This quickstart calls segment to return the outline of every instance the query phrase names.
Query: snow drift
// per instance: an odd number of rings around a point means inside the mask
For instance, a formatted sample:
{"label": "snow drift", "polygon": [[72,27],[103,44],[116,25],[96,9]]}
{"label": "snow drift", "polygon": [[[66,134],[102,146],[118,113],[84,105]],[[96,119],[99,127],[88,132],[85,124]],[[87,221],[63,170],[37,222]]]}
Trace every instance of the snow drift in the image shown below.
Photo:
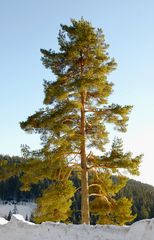
{"label": "snow drift", "polygon": [[25,221],[21,215],[13,215],[11,221],[9,222],[2,218],[0,218],[0,239],[3,240],[62,240],[154,240],[154,219],[149,220],[149,219],[138,222],[130,226],[120,227],[121,226],[103,225],[105,226],[99,225],[94,226],[86,225],[76,225],[68,224],[70,225],[61,224],[57,223],[47,222],[40,224],[35,224]]}

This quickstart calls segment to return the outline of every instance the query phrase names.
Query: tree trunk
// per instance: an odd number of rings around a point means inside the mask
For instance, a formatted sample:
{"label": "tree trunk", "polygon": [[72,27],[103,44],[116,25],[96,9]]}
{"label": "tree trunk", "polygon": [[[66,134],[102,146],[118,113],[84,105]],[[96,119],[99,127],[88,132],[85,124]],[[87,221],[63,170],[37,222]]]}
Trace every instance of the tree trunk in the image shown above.
{"label": "tree trunk", "polygon": [[82,92],[81,95],[82,108],[81,109],[81,133],[82,137],[81,142],[81,166],[82,170],[81,177],[81,211],[82,223],[90,224],[89,223],[89,200],[88,183],[88,173],[86,157],[86,152],[85,135],[85,107],[84,109],[85,101],[85,92]]}
{"label": "tree trunk", "polygon": [[[82,223],[88,224],[90,223],[89,212],[89,199],[88,182],[88,173],[86,155],[86,141],[85,137],[86,137],[85,129],[86,125],[85,110],[86,92],[85,88],[84,91],[82,88],[81,95],[81,105],[82,103],[81,112],[81,166],[82,170],[81,175],[81,219]],[[80,81],[82,81],[83,73],[83,54],[81,50],[80,55]]]}

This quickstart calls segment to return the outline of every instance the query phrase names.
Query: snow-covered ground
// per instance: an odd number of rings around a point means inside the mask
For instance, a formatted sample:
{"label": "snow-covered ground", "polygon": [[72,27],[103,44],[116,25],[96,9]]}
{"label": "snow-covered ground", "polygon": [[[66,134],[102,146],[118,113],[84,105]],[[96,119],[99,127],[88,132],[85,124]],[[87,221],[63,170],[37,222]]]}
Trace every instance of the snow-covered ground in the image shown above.
{"label": "snow-covered ground", "polygon": [[16,204],[16,205],[11,202],[7,202],[6,204],[2,202],[0,202],[0,217],[4,217],[8,216],[9,212],[11,211],[13,214],[15,207],[16,209],[18,214],[21,214],[24,218],[28,217],[28,219],[29,219],[36,206],[37,205],[33,202],[20,202]]}
{"label": "snow-covered ground", "polygon": [[9,222],[2,218],[0,218],[0,239],[5,240],[154,240],[154,219],[147,220],[143,220],[132,225],[131,226],[123,227],[107,225],[102,226],[102,225],[91,226],[89,225],[78,225],[68,224],[68,225],[57,223],[47,222],[40,224],[36,224],[30,223],[24,220],[24,218],[20,215],[13,215],[11,221]]}

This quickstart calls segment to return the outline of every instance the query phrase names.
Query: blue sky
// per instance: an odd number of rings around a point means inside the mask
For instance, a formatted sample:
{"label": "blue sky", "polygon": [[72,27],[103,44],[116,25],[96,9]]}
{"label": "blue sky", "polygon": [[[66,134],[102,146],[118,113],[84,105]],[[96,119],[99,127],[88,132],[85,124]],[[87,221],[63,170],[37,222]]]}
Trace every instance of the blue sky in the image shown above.
{"label": "blue sky", "polygon": [[[123,136],[125,149],[130,150],[135,154],[143,153],[144,156],[141,168],[141,175],[137,179],[154,185],[154,176],[153,172],[154,152],[154,86],[154,33],[153,29],[154,23],[154,0],[131,0],[127,1],[117,0],[94,0],[80,0],[76,1],[66,0],[25,0],[16,0],[12,1],[8,0],[0,0],[0,107],[0,154],[20,155],[20,144],[28,144],[34,149],[39,146],[39,137],[35,135],[28,135],[20,129],[19,122],[24,120],[42,106],[43,94],[43,79],[52,79],[52,75],[42,65],[40,59],[40,48],[53,49],[57,49],[57,36],[59,29],[61,23],[66,24],[70,24],[70,18],[74,18],[78,19],[82,16],[96,27],[102,28],[106,36],[106,42],[110,44],[109,52],[111,56],[115,57],[118,64],[117,70],[110,75],[109,79],[115,84],[114,93],[111,98],[112,102],[123,104],[130,104],[134,106],[130,119],[127,133]],[[112,137],[117,133],[112,133]]]}

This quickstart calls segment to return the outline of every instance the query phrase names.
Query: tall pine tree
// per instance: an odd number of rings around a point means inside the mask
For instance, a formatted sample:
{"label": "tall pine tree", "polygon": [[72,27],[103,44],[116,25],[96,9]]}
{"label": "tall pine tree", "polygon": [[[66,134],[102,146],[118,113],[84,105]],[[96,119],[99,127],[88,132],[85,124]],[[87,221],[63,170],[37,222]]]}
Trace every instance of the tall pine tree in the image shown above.
{"label": "tall pine tree", "polygon": [[[49,81],[44,81],[44,91],[45,95],[44,102],[46,106],[38,111],[24,122],[21,122],[21,128],[30,133],[34,132],[41,134],[42,150],[29,152],[28,148],[24,150],[29,159],[24,168],[25,173],[22,177],[25,189],[29,187],[32,182],[36,183],[44,179],[48,179],[52,181],[52,185],[44,191],[43,195],[38,201],[37,220],[63,220],[67,219],[71,202],[70,198],[73,196],[76,190],[72,183],[69,179],[72,171],[77,171],[81,178],[81,211],[82,223],[89,223],[90,219],[89,214],[89,196],[93,198],[92,208],[95,213],[94,208],[100,200],[107,204],[112,208],[113,205],[112,190],[109,191],[107,183],[103,179],[106,174],[120,173],[120,169],[126,169],[132,174],[137,174],[141,156],[134,157],[133,159],[131,153],[123,153],[121,144],[118,140],[114,142],[110,153],[104,153],[105,149],[105,144],[108,143],[108,133],[106,129],[106,124],[113,124],[118,131],[125,132],[129,114],[133,106],[121,106],[117,104],[108,104],[108,97],[111,96],[113,84],[107,81],[107,77],[117,66],[115,60],[110,58],[107,51],[108,46],[105,42],[104,34],[101,29],[94,29],[91,24],[83,19],[78,21],[73,19],[70,26],[62,25],[58,35],[59,51],[41,49],[43,65],[54,73],[56,79]],[[102,156],[96,156],[95,148],[102,152]]]}

